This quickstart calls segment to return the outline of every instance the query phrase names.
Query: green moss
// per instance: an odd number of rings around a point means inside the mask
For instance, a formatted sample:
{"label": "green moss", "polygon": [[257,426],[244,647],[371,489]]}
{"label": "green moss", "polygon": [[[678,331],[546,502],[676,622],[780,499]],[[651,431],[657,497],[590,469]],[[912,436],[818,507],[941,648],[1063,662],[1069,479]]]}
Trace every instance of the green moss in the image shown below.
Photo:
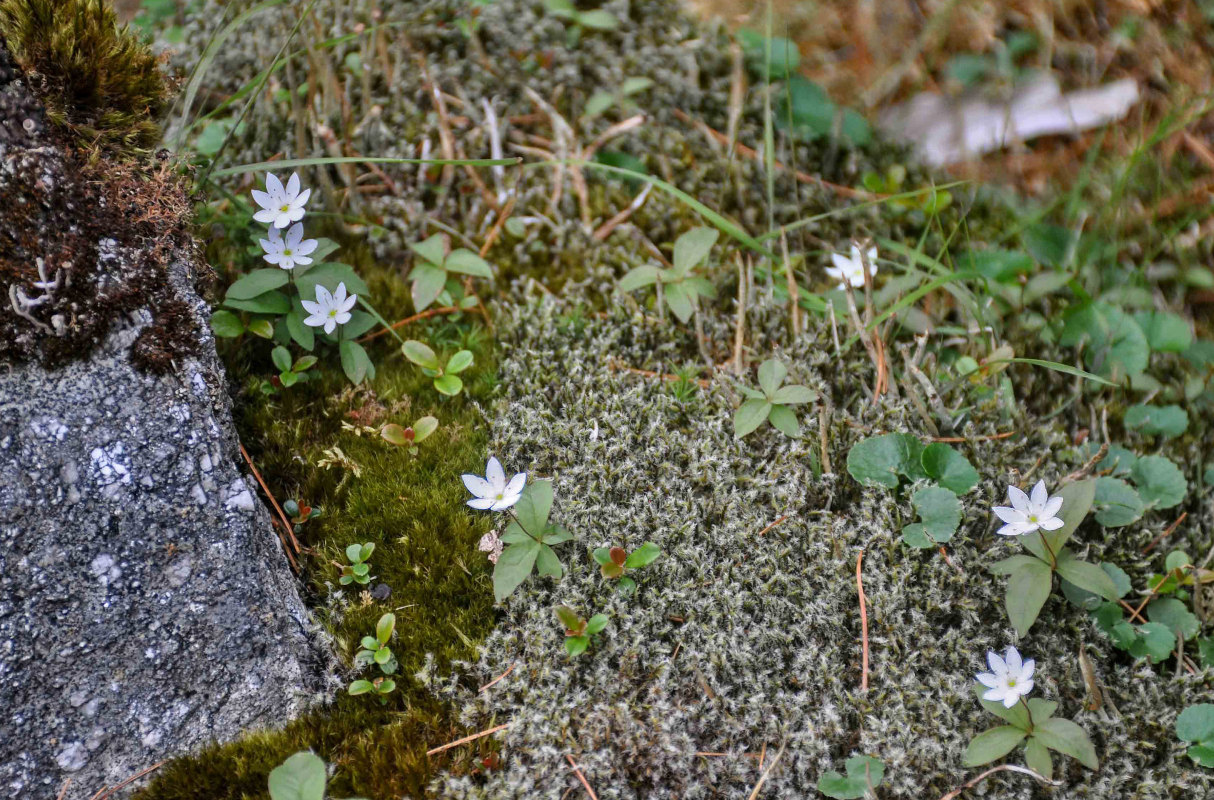
{"label": "green moss", "polygon": [[169,91],[156,57],[134,32],[119,24],[112,8],[101,0],[0,0],[0,33],[46,105],[49,119],[69,130],[86,145],[118,153],[153,148],[161,133],[154,117],[163,109]]}
{"label": "green moss", "polygon": [[[466,375],[469,397],[443,398],[397,350],[395,339],[382,336],[370,350],[378,370],[373,386],[355,389],[340,374],[334,353],[324,355],[318,378],[269,398],[257,386],[270,373],[270,343],[252,337],[233,346],[225,354],[229,369],[245,388],[237,399],[237,422],[243,442],[277,498],[322,508],[321,516],[298,527],[302,571],[317,618],[334,637],[336,652],[348,668],[361,637],[373,632],[378,616],[391,610],[398,617],[393,649],[401,664],[397,690],[382,707],[372,696],[350,697],[343,688],[355,673],[348,670],[333,702],[279,731],[257,733],[167,765],[139,798],[145,800],[247,798],[265,797],[267,772],[293,752],[310,748],[338,767],[330,786],[334,796],[360,795],[375,800],[421,794],[436,770],[469,771],[492,745],[488,741],[428,758],[424,751],[466,735],[452,709],[414,677],[432,662],[441,675],[453,660],[472,660],[495,620],[488,563],[476,550],[478,539],[488,528],[488,518],[467,508],[460,473],[484,470],[488,430],[474,403],[484,403],[494,388],[495,357],[490,339],[466,317],[456,324],[445,320],[409,333],[451,351],[462,346],[473,350],[477,363]],[[408,289],[391,269],[376,265],[367,252],[350,247],[343,252],[369,282],[378,309],[390,319],[406,314]],[[427,413],[438,417],[440,426],[414,457],[376,436],[343,429],[343,424],[377,426],[390,421],[406,426]],[[339,567],[347,543],[375,542],[371,565],[375,580],[366,587],[338,585]],[[328,448],[338,447],[362,472],[357,478],[344,469],[318,467]],[[375,601],[368,592],[381,583],[391,588],[390,597]]]}

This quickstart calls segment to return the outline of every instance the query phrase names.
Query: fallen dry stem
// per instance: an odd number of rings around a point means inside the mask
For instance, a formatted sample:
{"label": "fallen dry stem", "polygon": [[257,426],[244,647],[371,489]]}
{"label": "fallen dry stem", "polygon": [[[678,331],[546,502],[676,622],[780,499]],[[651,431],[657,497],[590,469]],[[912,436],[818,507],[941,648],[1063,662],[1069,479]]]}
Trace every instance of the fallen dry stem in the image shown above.
{"label": "fallen dry stem", "polygon": [[941,796],[940,800],[952,800],[966,790],[971,788],[993,774],[1005,771],[1014,772],[1031,776],[1049,786],[1061,786],[1062,782],[1049,779],[1030,769],[1015,765],[1003,764],[985,771],[961,786]]}
{"label": "fallen dry stem", "polygon": [[862,644],[862,666],[861,691],[867,691],[868,687],[869,657],[868,628],[866,601],[862,580],[862,561],[864,553],[862,548],[857,556],[856,571],[856,578],[861,618]]}
{"label": "fallen dry stem", "polygon": [[427,751],[426,756],[432,756],[447,750],[476,740],[508,728],[510,723],[504,723],[502,724],[480,732],[466,736],[454,741]]}
{"label": "fallen dry stem", "polygon": [[[262,490],[279,516],[294,549],[295,554],[300,552],[300,546],[295,536],[291,522],[278,503],[242,444],[238,444],[241,454],[249,467]],[[299,569],[291,549],[287,544],[280,533],[284,551],[294,571],[298,573]]]}
{"label": "fallen dry stem", "polygon": [[571,755],[566,754],[566,757],[576,776],[586,790],[592,800],[598,800],[597,796]]}

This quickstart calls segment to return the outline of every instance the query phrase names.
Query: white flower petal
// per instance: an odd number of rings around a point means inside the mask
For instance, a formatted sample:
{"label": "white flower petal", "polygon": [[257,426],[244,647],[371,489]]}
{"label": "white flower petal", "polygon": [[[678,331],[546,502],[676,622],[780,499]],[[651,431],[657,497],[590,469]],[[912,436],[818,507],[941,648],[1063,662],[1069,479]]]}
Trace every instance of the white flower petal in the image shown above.
{"label": "white flower petal", "polygon": [[992,509],[998,518],[1007,523],[1024,523],[1027,519],[1026,515],[1022,512],[1010,507],[1000,506]]}
{"label": "white flower petal", "polygon": [[1057,517],[1052,517],[1050,518],[1041,520],[1038,524],[1043,530],[1052,531],[1062,528],[1065,524],[1063,520]]}
{"label": "white flower petal", "polygon": [[837,269],[844,273],[850,272],[853,268],[853,264],[852,260],[841,254],[832,252],[831,257],[832,262]]}
{"label": "white flower petal", "polygon": [[263,209],[263,210],[256,212],[253,217],[255,221],[265,224],[271,224],[275,222],[277,218],[277,212],[273,209]]}
{"label": "white flower petal", "polygon": [[991,689],[997,688],[1001,682],[998,677],[991,673],[980,673],[975,676],[977,681]]}
{"label": "white flower petal", "polygon": [[1032,511],[1030,499],[1024,492],[1017,487],[1009,485],[1008,490],[1009,499],[1013,507],[1027,515]]}
{"label": "white flower petal", "polygon": [[1031,686],[1031,678],[1035,670],[1035,659],[1028,659],[1023,662],[1020,674],[1020,680],[1028,682]]}
{"label": "white flower petal", "polygon": [[328,320],[327,316],[321,313],[313,313],[312,315],[305,318],[304,320],[304,324],[310,327],[320,327],[326,325]]}
{"label": "white flower petal", "polygon": [[349,322],[351,318],[351,314],[349,312],[338,310],[333,318],[336,323],[340,325],[343,325]]}
{"label": "white flower petal", "polygon": [[521,493],[520,495],[508,496],[504,496],[499,500],[496,501],[492,507],[492,510],[499,511],[507,509],[516,504],[521,497]]}
{"label": "white flower petal", "polygon": [[1003,705],[1009,709],[1016,705],[1019,700],[1019,695],[1012,691],[1010,691],[1002,700]]}
{"label": "white flower petal", "polygon": [[1008,672],[1007,665],[1003,658],[993,651],[988,651],[987,657],[987,661],[992,673],[1001,679],[1005,677]]}
{"label": "white flower petal", "polygon": [[1043,508],[1049,497],[1044,480],[1040,480],[1033,488],[1031,492],[1030,498],[1033,505],[1038,508]]}
{"label": "white flower petal", "polygon": [[1027,696],[1032,690],[1035,684],[1033,680],[1029,679],[1023,679],[1018,682],[1016,688],[1019,692],[1021,696]]}
{"label": "white flower petal", "polygon": [[462,474],[461,480],[470,493],[478,497],[485,497],[493,493],[492,488],[488,481],[483,477],[473,474]]}
{"label": "white flower petal", "polygon": [[324,332],[327,334],[331,334],[335,330],[337,326],[335,321],[333,317],[327,316],[326,315],[324,327]]}
{"label": "white flower petal", "polygon": [[478,510],[490,510],[494,504],[495,500],[491,498],[476,498],[467,501],[467,505]]}
{"label": "white flower petal", "polygon": [[1006,695],[1006,689],[1002,686],[998,688],[993,688],[984,693],[982,697],[984,700],[996,702],[1004,702]]}
{"label": "white flower petal", "polygon": [[317,284],[315,288],[316,294],[316,303],[326,310],[333,306],[333,296],[325,286]]}
{"label": "white flower petal", "polygon": [[299,194],[300,190],[300,179],[297,173],[292,172],[286,187],[286,193],[288,197],[293,198]]}
{"label": "white flower petal", "polygon": [[1036,530],[1036,526],[1030,523],[1025,522],[1021,523],[1010,523],[999,528],[996,532],[998,535],[1009,536],[1020,536]]}
{"label": "white flower petal", "polygon": [[491,456],[487,463],[485,476],[487,481],[492,485],[495,493],[504,492],[506,481],[504,471],[499,461],[495,456]]}
{"label": "white flower petal", "polygon": [[1057,515],[1063,504],[1064,498],[1059,496],[1049,497],[1040,514],[1045,517],[1053,517]]}
{"label": "white flower petal", "polygon": [[348,312],[353,308],[357,301],[357,295],[351,295],[338,305],[339,311],[344,312]]}
{"label": "white flower petal", "polygon": [[279,178],[272,173],[267,173],[265,181],[267,192],[276,202],[284,195],[284,188]]}
{"label": "white flower petal", "polygon": [[1018,676],[1023,665],[1022,657],[1014,646],[1008,646],[1004,660],[1007,667],[1008,674],[1014,677]]}
{"label": "white flower petal", "polygon": [[505,487],[504,493],[508,495],[513,494],[521,494],[526,481],[526,473],[516,473],[510,480]]}
{"label": "white flower petal", "polygon": [[266,192],[254,188],[251,193],[254,200],[258,205],[264,209],[269,209],[275,207],[274,199],[272,195]]}
{"label": "white flower petal", "polygon": [[304,239],[298,243],[295,248],[300,255],[309,255],[317,249],[318,245],[318,241],[315,239]]}
{"label": "white flower petal", "polygon": [[324,315],[324,309],[321,303],[301,299],[301,304],[305,310],[314,315]]}
{"label": "white flower petal", "polygon": [[293,199],[292,204],[302,210],[303,206],[308,202],[312,189],[306,189],[296,197]]}

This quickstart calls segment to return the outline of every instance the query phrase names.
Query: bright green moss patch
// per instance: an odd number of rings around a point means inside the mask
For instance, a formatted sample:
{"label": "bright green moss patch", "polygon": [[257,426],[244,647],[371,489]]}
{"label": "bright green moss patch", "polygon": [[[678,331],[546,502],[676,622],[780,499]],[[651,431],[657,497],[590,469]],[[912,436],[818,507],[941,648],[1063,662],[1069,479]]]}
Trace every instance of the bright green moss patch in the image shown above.
{"label": "bright green moss patch", "polygon": [[159,139],[159,127],[155,118],[164,107],[169,90],[156,57],[134,32],[119,24],[112,8],[102,0],[0,0],[0,33],[46,105],[49,119],[73,132],[83,145],[121,152],[151,149]]}

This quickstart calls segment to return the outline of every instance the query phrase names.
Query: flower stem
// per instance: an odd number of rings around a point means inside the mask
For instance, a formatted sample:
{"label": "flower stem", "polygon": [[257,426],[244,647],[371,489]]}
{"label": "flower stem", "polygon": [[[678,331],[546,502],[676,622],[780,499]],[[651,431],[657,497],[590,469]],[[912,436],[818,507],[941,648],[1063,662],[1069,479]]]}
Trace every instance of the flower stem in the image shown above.
{"label": "flower stem", "polygon": [[1049,554],[1051,561],[1051,569],[1056,571],[1057,567],[1057,556],[1055,552],[1044,535],[1044,531],[1039,528],[1037,532],[1043,545]]}
{"label": "flower stem", "polygon": [[1029,730],[1031,731],[1033,727],[1032,714],[1030,709],[1024,696],[1022,695],[1020,698],[1019,703],[1023,705],[1029,720]]}

